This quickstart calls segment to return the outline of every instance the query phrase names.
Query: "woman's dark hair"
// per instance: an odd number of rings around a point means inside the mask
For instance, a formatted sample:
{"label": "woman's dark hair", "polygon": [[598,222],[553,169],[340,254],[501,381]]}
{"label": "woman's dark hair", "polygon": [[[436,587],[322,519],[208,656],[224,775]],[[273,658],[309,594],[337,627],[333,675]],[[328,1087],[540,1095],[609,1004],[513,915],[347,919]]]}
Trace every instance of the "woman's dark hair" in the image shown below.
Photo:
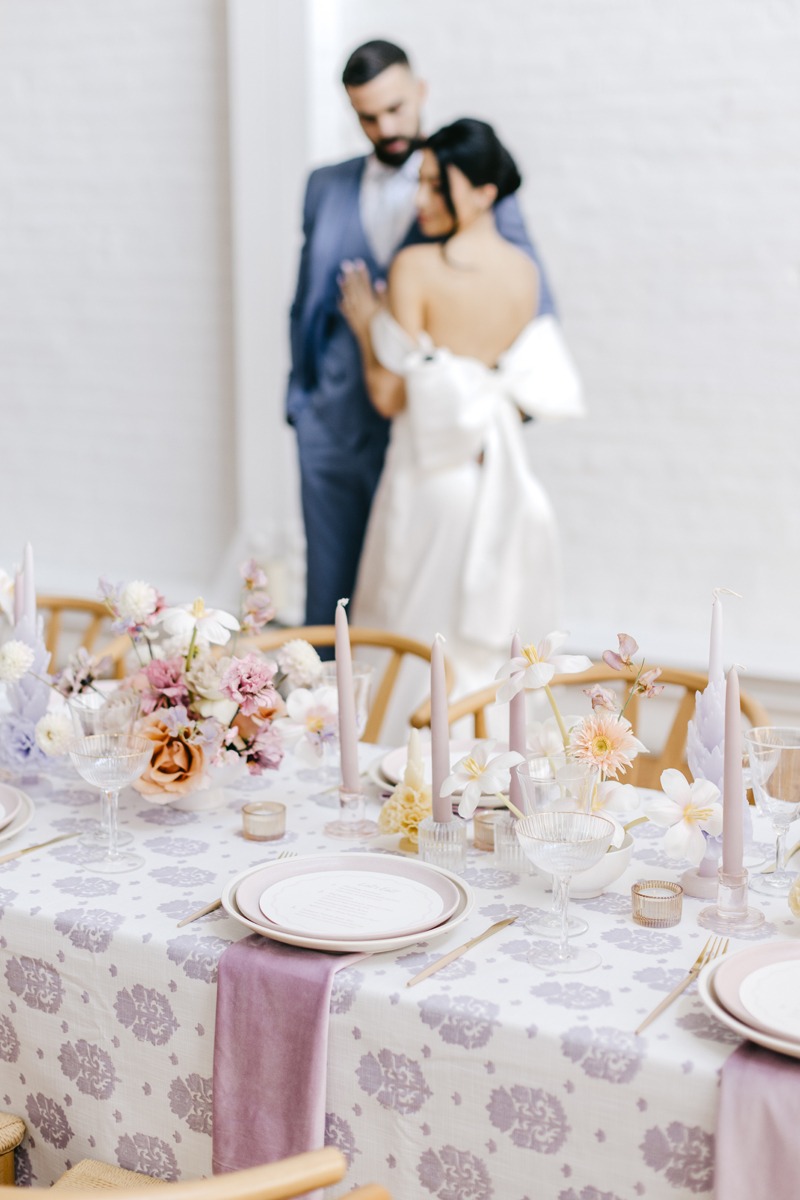
{"label": "woman's dark hair", "polygon": [[453,233],[457,227],[457,216],[452,198],[447,169],[451,165],[457,167],[475,188],[492,183],[498,188],[496,202],[515,192],[521,185],[521,177],[513,159],[488,123],[472,118],[462,118],[437,131],[421,144],[433,152],[440,169],[440,187],[445,204],[455,223]]}
{"label": "woman's dark hair", "polygon": [[408,57],[405,51],[395,44],[384,40],[376,39],[359,46],[351,53],[343,70],[342,81],[345,87],[357,87],[369,82],[392,65],[410,66]]}

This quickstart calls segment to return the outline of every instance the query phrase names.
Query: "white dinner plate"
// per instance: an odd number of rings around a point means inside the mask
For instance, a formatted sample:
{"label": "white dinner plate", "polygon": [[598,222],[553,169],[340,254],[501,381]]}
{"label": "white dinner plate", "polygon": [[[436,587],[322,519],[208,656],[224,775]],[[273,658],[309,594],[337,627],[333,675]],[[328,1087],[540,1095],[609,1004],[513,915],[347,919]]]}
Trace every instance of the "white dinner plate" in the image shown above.
{"label": "white dinner plate", "polygon": [[11,821],[0,830],[0,842],[13,838],[24,829],[32,820],[34,813],[33,803],[28,795],[24,792],[7,784],[1,784],[2,788],[16,793],[20,801],[19,807]]}
{"label": "white dinner plate", "polygon": [[429,879],[419,879],[395,872],[386,871],[352,870],[349,865],[324,872],[299,872],[271,883],[261,894],[259,901],[260,911],[270,922],[287,931],[314,937],[357,938],[384,938],[425,931],[443,922],[458,907],[459,891],[451,881],[440,876]]}
{"label": "white dinner plate", "polygon": [[800,1058],[800,1042],[773,1036],[740,1021],[725,1008],[717,997],[714,985],[716,973],[725,961],[723,957],[710,963],[699,973],[697,981],[698,995],[705,1006],[714,1017],[741,1037],[769,1049],[796,1058]]}
{"label": "white dinner plate", "polygon": [[[293,933],[269,922],[259,911],[257,920],[252,919],[241,910],[237,902],[242,887],[250,877],[264,870],[265,863],[246,870],[230,881],[223,890],[222,905],[227,913],[253,931],[277,941],[302,947],[327,951],[344,952],[362,951],[375,953],[400,949],[424,940],[428,941],[440,936],[457,926],[468,916],[474,905],[474,896],[469,886],[453,874],[438,868],[429,868],[453,883],[458,893],[457,907],[448,918],[433,928],[397,936],[382,938],[362,938],[314,937]],[[330,855],[307,856],[300,862],[310,865]],[[371,855],[372,858],[403,862],[409,861],[386,855]],[[427,868],[430,864],[416,864]],[[256,885],[263,891],[263,885]],[[368,856],[354,855],[359,858]]]}
{"label": "white dinner plate", "polygon": [[22,796],[18,789],[0,782],[0,831],[8,826],[20,810],[22,803]]}
{"label": "white dinner plate", "polygon": [[725,958],[715,976],[714,989],[717,1000],[739,1021],[772,1036],[800,1043],[800,944],[796,941],[781,941],[749,947]]}
{"label": "white dinner plate", "polygon": [[[380,765],[383,776],[392,784],[396,784],[403,779],[407,761],[407,747],[401,746],[387,753],[381,761]],[[491,739],[462,739],[450,741],[449,752],[451,769],[478,745],[488,742],[494,744],[493,755],[507,751],[507,746]],[[430,746],[426,745],[421,752],[424,782],[430,786],[432,777],[431,754]],[[508,772],[505,772],[504,791],[508,790]]]}

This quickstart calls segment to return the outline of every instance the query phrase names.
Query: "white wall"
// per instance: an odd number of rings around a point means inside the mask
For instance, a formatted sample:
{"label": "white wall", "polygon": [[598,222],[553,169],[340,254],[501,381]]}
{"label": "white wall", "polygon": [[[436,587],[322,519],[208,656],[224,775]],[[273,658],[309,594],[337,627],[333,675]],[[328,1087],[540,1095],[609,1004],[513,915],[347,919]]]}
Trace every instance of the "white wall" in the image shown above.
{"label": "white wall", "polygon": [[551,272],[571,346],[583,373],[591,416],[579,427],[528,430],[531,459],[553,498],[561,522],[567,582],[565,622],[576,645],[599,651],[622,628],[636,634],[649,657],[703,664],[712,587],[727,584],[745,597],[726,604],[728,653],[755,673],[800,678],[795,596],[800,592],[800,483],[797,470],[800,276],[800,0],[670,0],[403,0],[231,0],[230,61],[224,0],[0,0],[0,404],[6,448],[0,479],[0,565],[11,567],[27,537],[35,543],[41,586],[91,592],[97,575],[149,577],[176,598],[211,588],[217,600],[241,547],[296,558],[299,540],[293,443],[280,421],[286,315],[297,252],[303,179],[307,166],[358,152],[362,143],[338,81],[346,52],[369,36],[388,36],[408,46],[432,86],[428,127],[467,112],[494,120],[527,177],[522,206]]}
{"label": "white wall", "polygon": [[0,25],[0,394],[5,450],[0,478],[0,563],[9,570],[28,538],[35,546],[39,587],[93,594],[98,576],[150,578],[165,590],[196,589],[213,576],[235,523],[232,329],[225,9],[220,0],[125,0],[1,0]]}

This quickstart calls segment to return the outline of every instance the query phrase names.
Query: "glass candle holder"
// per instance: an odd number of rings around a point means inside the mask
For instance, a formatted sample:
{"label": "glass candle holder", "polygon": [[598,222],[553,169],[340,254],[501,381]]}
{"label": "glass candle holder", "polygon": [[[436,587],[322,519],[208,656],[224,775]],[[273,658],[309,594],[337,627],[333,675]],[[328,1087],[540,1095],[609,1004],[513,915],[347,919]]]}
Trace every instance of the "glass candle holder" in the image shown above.
{"label": "glass candle holder", "polygon": [[702,910],[698,915],[698,924],[715,932],[736,936],[758,928],[765,923],[765,914],[760,910],[748,906],[748,872],[744,868],[738,873],[726,873],[721,866],[718,872],[717,903]]}
{"label": "glass candle holder", "polygon": [[420,822],[418,833],[418,852],[421,860],[458,874],[462,872],[466,865],[467,839],[467,827],[465,822],[456,816],[446,823],[429,817]]}
{"label": "glass candle holder", "polygon": [[495,828],[498,822],[503,820],[506,814],[504,810],[488,809],[480,809],[475,812],[473,819],[473,844],[476,849],[488,852],[495,851]]}
{"label": "glass candle holder", "polygon": [[535,869],[526,856],[516,834],[517,819],[508,811],[502,811],[496,815],[496,820],[494,826],[494,852],[495,864],[502,869],[511,871],[519,875],[527,876],[535,873]]}
{"label": "glass candle holder", "polygon": [[276,801],[256,801],[245,804],[242,809],[243,836],[249,840],[262,841],[269,841],[278,840],[284,836],[286,825],[286,805]]}
{"label": "glass candle holder", "polygon": [[631,888],[633,920],[640,925],[651,928],[665,928],[678,924],[681,920],[683,889],[679,884],[668,881],[649,880],[636,882]]}

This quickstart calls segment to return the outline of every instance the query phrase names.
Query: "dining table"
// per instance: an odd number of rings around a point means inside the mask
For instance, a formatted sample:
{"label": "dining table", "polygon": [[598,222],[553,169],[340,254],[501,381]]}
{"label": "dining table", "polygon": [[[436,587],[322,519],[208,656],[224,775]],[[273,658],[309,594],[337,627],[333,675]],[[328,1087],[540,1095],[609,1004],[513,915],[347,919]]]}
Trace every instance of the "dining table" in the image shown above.
{"label": "dining table", "polygon": [[[325,1141],[344,1151],[350,1185],[380,1181],[397,1200],[635,1200],[681,1200],[714,1194],[715,1130],[720,1070],[743,1039],[710,1013],[692,986],[638,1036],[639,1023],[685,975],[709,937],[696,918],[707,902],[684,896],[680,922],[669,928],[642,928],[631,919],[631,885],[639,879],[677,880],[685,866],[665,856],[662,829],[646,821],[633,828],[634,850],[626,872],[593,898],[571,900],[571,911],[589,922],[581,941],[599,951],[603,964],[583,974],[548,974],[530,965],[526,916],[552,903],[545,879],[470,845],[461,877],[474,902],[464,920],[443,934],[427,933],[411,944],[359,958],[335,975],[330,1005],[325,1093]],[[108,877],[85,870],[91,851],[75,836],[0,865],[0,1105],[24,1118],[29,1133],[18,1154],[18,1183],[47,1185],[83,1157],[97,1158],[170,1181],[211,1173],[213,1054],[219,959],[232,943],[251,935],[251,930],[221,907],[179,929],[180,920],[219,897],[231,878],[280,854],[398,854],[398,837],[334,839],[323,832],[339,804],[330,777],[288,754],[278,770],[233,780],[214,811],[185,811],[124,791],[119,822],[146,863],[132,872]],[[13,836],[0,832],[0,854],[87,829],[98,811],[98,795],[62,760],[44,772],[18,781],[30,820]],[[287,805],[286,835],[269,843],[242,837],[242,804],[260,798]],[[784,898],[756,897],[767,921],[746,938],[732,938],[730,951],[765,940],[800,938],[800,926]],[[517,919],[411,988],[406,985],[421,970],[501,919]],[[382,800],[374,768],[388,748],[359,745],[372,817]],[[753,853],[771,854],[770,827],[756,820]],[[281,1103],[263,1079],[264,1104]]]}

